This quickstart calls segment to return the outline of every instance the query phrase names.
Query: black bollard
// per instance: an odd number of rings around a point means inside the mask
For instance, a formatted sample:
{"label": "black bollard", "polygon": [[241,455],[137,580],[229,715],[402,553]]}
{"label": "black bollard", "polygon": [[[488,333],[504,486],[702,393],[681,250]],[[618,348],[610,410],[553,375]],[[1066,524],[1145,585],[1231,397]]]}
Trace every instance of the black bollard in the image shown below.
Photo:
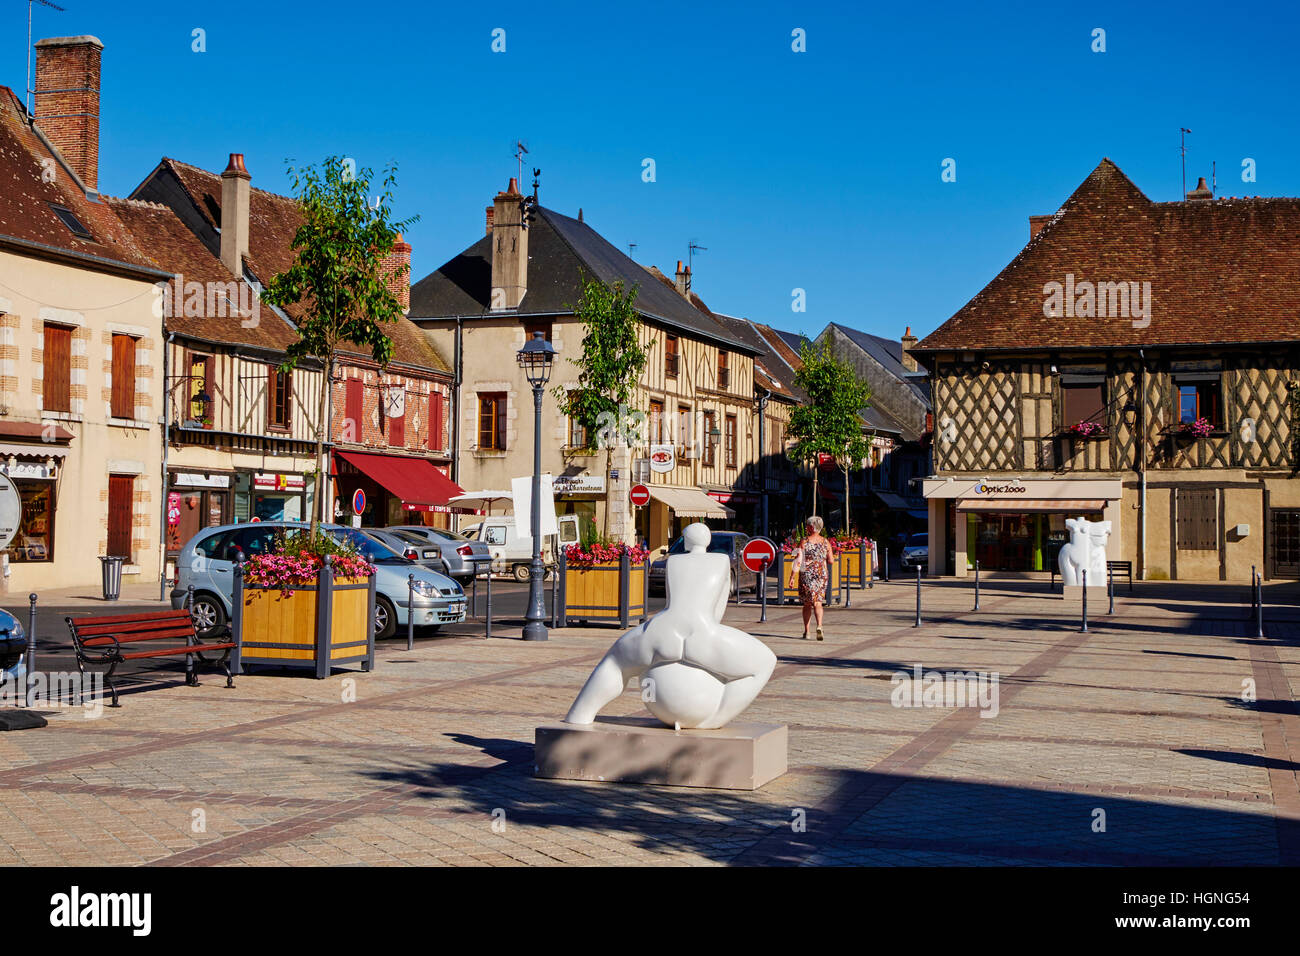
{"label": "black bollard", "polygon": [[486,603],[485,616],[485,637],[491,639],[491,618],[492,614],[491,603],[491,591],[492,569],[489,565],[485,578]]}
{"label": "black bollard", "polygon": [[1114,614],[1114,589],[1113,570],[1108,562],[1107,570],[1108,602],[1109,600],[1108,614]]}
{"label": "black bollard", "polygon": [[921,615],[921,569],[919,564],[916,569],[916,610],[915,627],[920,627],[922,622]]}
{"label": "black bollard", "polygon": [[29,621],[27,635],[25,657],[26,683],[24,696],[25,706],[30,707],[34,706],[35,649],[36,645],[36,609],[38,597],[36,593],[29,593]]}
{"label": "black bollard", "polygon": [[759,622],[762,623],[766,622],[766,579],[768,563],[765,559],[762,563],[762,570],[759,572],[756,586],[759,592],[759,597],[761,610]]}
{"label": "black bollard", "polygon": [[469,617],[477,617],[477,588],[478,572],[476,563],[475,568],[475,573],[471,583],[471,596]]}
{"label": "black bollard", "polygon": [[1088,632],[1087,617],[1087,569],[1080,569],[1082,588],[1082,626],[1081,631]]}
{"label": "black bollard", "polygon": [[974,563],[974,583],[975,593],[974,606],[973,610],[978,611],[980,607],[980,565],[977,558]]}
{"label": "black bollard", "polygon": [[1264,638],[1263,612],[1262,575],[1256,575],[1256,632],[1257,638]]}
{"label": "black bollard", "polygon": [[413,649],[414,609],[414,573],[408,573],[408,603],[407,646],[408,651]]}

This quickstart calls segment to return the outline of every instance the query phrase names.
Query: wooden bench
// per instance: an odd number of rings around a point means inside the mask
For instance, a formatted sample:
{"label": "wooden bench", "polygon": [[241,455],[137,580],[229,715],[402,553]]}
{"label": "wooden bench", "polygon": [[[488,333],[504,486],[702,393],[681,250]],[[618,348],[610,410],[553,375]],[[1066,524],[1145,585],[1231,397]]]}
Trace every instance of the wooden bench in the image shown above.
{"label": "wooden bench", "polygon": [[[81,618],[65,617],[76,651],[78,667],[109,665],[104,676],[112,694],[112,707],[119,707],[118,694],[112,678],[117,665],[125,661],[167,656],[186,655],[186,685],[199,686],[194,671],[194,660],[222,667],[226,673],[227,687],[234,687],[230,660],[233,650],[235,670],[238,671],[238,640],[225,635],[214,642],[204,643],[199,640],[190,610],[185,608],[144,613]],[[143,646],[145,642],[183,642],[164,647]]]}
{"label": "wooden bench", "polygon": [[1107,561],[1107,567],[1112,577],[1118,577],[1122,575],[1127,577],[1130,593],[1133,589],[1132,560],[1118,560],[1116,561]]}

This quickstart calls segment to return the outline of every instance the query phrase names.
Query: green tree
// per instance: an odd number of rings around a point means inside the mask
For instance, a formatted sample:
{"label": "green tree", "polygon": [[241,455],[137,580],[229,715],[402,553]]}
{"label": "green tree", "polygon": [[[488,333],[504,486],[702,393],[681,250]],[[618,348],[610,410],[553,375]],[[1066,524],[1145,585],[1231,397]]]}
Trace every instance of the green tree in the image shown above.
{"label": "green tree", "polygon": [[791,409],[787,434],[795,441],[789,453],[793,460],[813,464],[813,515],[818,511],[818,455],[831,455],[839,464],[845,475],[845,531],[850,529],[849,475],[869,454],[870,444],[862,429],[861,411],[869,405],[872,392],[870,386],[859,379],[851,366],[835,356],[828,339],[818,345],[804,341],[800,350],[801,368],[796,372],[795,381],[809,396],[809,402]]}
{"label": "green tree", "polygon": [[324,491],[324,449],[329,391],[338,347],[344,342],[368,350],[382,368],[391,360],[393,345],[384,327],[400,319],[402,309],[389,284],[409,267],[385,274],[381,262],[390,254],[399,233],[419,217],[394,222],[390,209],[396,180],[396,166],[386,167],[378,196],[372,203],[370,193],[374,172],[366,167],[358,171],[351,160],[331,155],[320,166],[288,167],[302,219],[292,243],[296,258],[288,270],[270,279],[261,299],[280,308],[296,306],[295,319],[299,340],[290,345],[281,370],[290,370],[306,357],[320,360],[323,372],[317,398],[315,500],[311,518],[311,535],[315,538]]}
{"label": "green tree", "polygon": [[[608,482],[614,448],[624,441],[634,444],[640,432],[641,414],[629,415],[628,405],[648,361],[648,346],[640,343],[640,318],[635,306],[637,286],[626,290],[620,280],[611,285],[585,275],[578,305],[566,305],[586,327],[580,355],[568,360],[580,369],[577,386],[571,389],[558,384],[555,393],[561,412],[575,420],[584,429],[589,446],[594,436],[597,448],[606,449],[605,473]],[[604,531],[609,531],[609,493],[605,497]]]}

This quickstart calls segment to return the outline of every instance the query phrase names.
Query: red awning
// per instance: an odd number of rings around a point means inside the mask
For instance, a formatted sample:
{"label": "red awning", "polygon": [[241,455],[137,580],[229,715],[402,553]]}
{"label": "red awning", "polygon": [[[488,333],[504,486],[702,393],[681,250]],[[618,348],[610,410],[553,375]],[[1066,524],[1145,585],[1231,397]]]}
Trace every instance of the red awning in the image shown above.
{"label": "red awning", "polygon": [[450,498],[464,493],[463,489],[440,472],[426,459],[347,451],[335,451],[339,457],[373,480],[401,500],[404,510],[452,512],[460,510],[451,508],[448,503]]}

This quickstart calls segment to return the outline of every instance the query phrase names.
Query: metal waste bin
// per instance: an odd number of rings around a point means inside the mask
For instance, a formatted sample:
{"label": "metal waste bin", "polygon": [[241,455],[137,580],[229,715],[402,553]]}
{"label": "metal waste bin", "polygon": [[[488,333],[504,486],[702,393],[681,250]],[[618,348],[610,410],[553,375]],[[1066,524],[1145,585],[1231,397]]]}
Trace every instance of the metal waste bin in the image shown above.
{"label": "metal waste bin", "polygon": [[117,601],[120,597],[122,570],[125,558],[121,556],[100,556],[102,575],[102,595],[104,600]]}

